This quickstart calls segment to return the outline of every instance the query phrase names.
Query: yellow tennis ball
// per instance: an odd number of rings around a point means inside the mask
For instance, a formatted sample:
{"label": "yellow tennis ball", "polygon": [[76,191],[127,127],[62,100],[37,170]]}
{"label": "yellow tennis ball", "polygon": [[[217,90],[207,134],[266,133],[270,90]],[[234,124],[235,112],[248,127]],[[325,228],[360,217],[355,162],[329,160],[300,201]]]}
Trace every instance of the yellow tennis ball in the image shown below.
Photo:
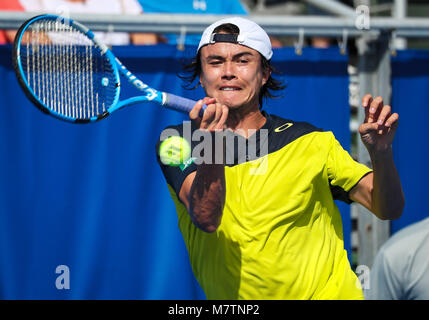
{"label": "yellow tennis ball", "polygon": [[178,166],[183,163],[190,158],[191,154],[191,148],[187,140],[179,136],[171,136],[162,142],[159,148],[159,153],[161,162],[166,165],[173,166]]}

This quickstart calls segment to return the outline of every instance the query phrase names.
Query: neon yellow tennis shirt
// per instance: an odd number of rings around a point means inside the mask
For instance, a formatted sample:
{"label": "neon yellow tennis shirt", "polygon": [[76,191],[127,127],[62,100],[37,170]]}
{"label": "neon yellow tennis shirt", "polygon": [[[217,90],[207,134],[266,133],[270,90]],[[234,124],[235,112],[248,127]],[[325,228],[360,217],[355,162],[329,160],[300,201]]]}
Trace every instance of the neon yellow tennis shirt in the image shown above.
{"label": "neon yellow tennis shirt", "polygon": [[[256,155],[249,156],[249,149],[242,153],[233,150],[235,162],[225,167],[226,199],[221,224],[214,233],[207,233],[199,229],[193,224],[185,207],[178,198],[180,188],[186,176],[197,169],[197,165],[191,160],[179,167],[166,166],[158,159],[177,210],[179,226],[188,250],[193,271],[208,299],[364,299],[356,276],[350,266],[344,246],[341,215],[333,199],[339,199],[350,203],[348,193],[370,169],[354,161],[338,142],[331,132],[324,132],[306,123],[292,121],[264,113],[267,120],[264,126],[255,133]],[[182,135],[184,126],[176,126],[177,131]],[[263,155],[260,151],[265,147],[268,152]],[[197,142],[189,141],[193,149]]]}

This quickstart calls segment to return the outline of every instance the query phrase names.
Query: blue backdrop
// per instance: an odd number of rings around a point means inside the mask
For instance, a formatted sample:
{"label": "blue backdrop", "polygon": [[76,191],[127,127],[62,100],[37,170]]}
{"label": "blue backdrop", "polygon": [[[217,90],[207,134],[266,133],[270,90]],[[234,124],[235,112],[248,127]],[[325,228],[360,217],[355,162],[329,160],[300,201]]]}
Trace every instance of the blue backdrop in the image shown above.
{"label": "blue backdrop", "polygon": [[[162,109],[150,104],[135,106],[119,111],[103,121],[88,125],[75,125],[56,120],[43,114],[30,103],[20,89],[11,66],[11,47],[4,46],[0,48],[0,286],[0,299],[196,299],[205,297],[192,274],[183,240],[177,226],[177,217],[163,177],[155,159],[155,144],[162,129],[167,125],[187,119],[186,115]],[[308,121],[327,130],[331,130],[347,150],[350,144],[348,93],[347,56],[340,55],[337,48],[327,50],[305,49],[302,56],[296,56],[292,48],[276,49],[272,62],[283,74],[279,77],[288,84],[283,97],[266,103],[265,111],[289,118]],[[187,47],[185,51],[177,51],[175,46],[160,45],[151,47],[118,47],[113,50],[127,67],[155,88],[195,99],[203,97],[202,90],[185,91],[177,77],[184,59],[193,56],[195,47]],[[70,289],[57,290],[55,269],[60,265],[66,265],[70,272]],[[350,250],[350,221],[348,205],[339,204],[343,217],[346,248]],[[124,84],[123,96],[135,95],[135,90]],[[416,111],[413,121],[424,119]],[[423,126],[412,129],[424,131]],[[404,135],[412,132],[401,129]]]}
{"label": "blue backdrop", "polygon": [[398,51],[398,56],[392,59],[392,107],[398,112],[400,117],[397,135],[395,139],[394,150],[395,161],[400,175],[405,197],[405,209],[401,218],[392,222],[392,234],[405,226],[424,219],[429,216],[429,211],[425,202],[426,196],[426,186],[429,179],[429,172],[427,168],[429,156],[428,129],[427,119],[429,118],[429,51],[418,51],[409,50],[405,51]]}

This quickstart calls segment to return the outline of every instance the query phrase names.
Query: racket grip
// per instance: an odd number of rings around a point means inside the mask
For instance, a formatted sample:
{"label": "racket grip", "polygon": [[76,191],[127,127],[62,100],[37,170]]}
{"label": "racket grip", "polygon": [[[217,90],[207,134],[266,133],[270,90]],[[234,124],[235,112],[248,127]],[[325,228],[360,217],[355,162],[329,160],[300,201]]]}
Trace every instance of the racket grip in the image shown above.
{"label": "racket grip", "polygon": [[[163,105],[164,106],[171,109],[185,113],[189,113],[195,105],[198,102],[193,100],[168,93],[165,93],[166,97],[165,102]],[[204,112],[207,107],[208,106],[204,104],[200,112],[200,117],[202,117]]]}

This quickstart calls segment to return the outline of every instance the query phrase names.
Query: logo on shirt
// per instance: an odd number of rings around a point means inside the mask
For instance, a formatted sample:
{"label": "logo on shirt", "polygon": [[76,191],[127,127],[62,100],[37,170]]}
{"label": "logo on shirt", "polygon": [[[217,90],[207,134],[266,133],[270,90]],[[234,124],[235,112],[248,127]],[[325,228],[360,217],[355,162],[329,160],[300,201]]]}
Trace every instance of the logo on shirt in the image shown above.
{"label": "logo on shirt", "polygon": [[281,132],[287,129],[293,125],[293,123],[286,123],[273,130],[276,132]]}
{"label": "logo on shirt", "polygon": [[193,157],[190,157],[189,159],[182,164],[179,165],[180,169],[183,171],[193,163],[197,158]]}

